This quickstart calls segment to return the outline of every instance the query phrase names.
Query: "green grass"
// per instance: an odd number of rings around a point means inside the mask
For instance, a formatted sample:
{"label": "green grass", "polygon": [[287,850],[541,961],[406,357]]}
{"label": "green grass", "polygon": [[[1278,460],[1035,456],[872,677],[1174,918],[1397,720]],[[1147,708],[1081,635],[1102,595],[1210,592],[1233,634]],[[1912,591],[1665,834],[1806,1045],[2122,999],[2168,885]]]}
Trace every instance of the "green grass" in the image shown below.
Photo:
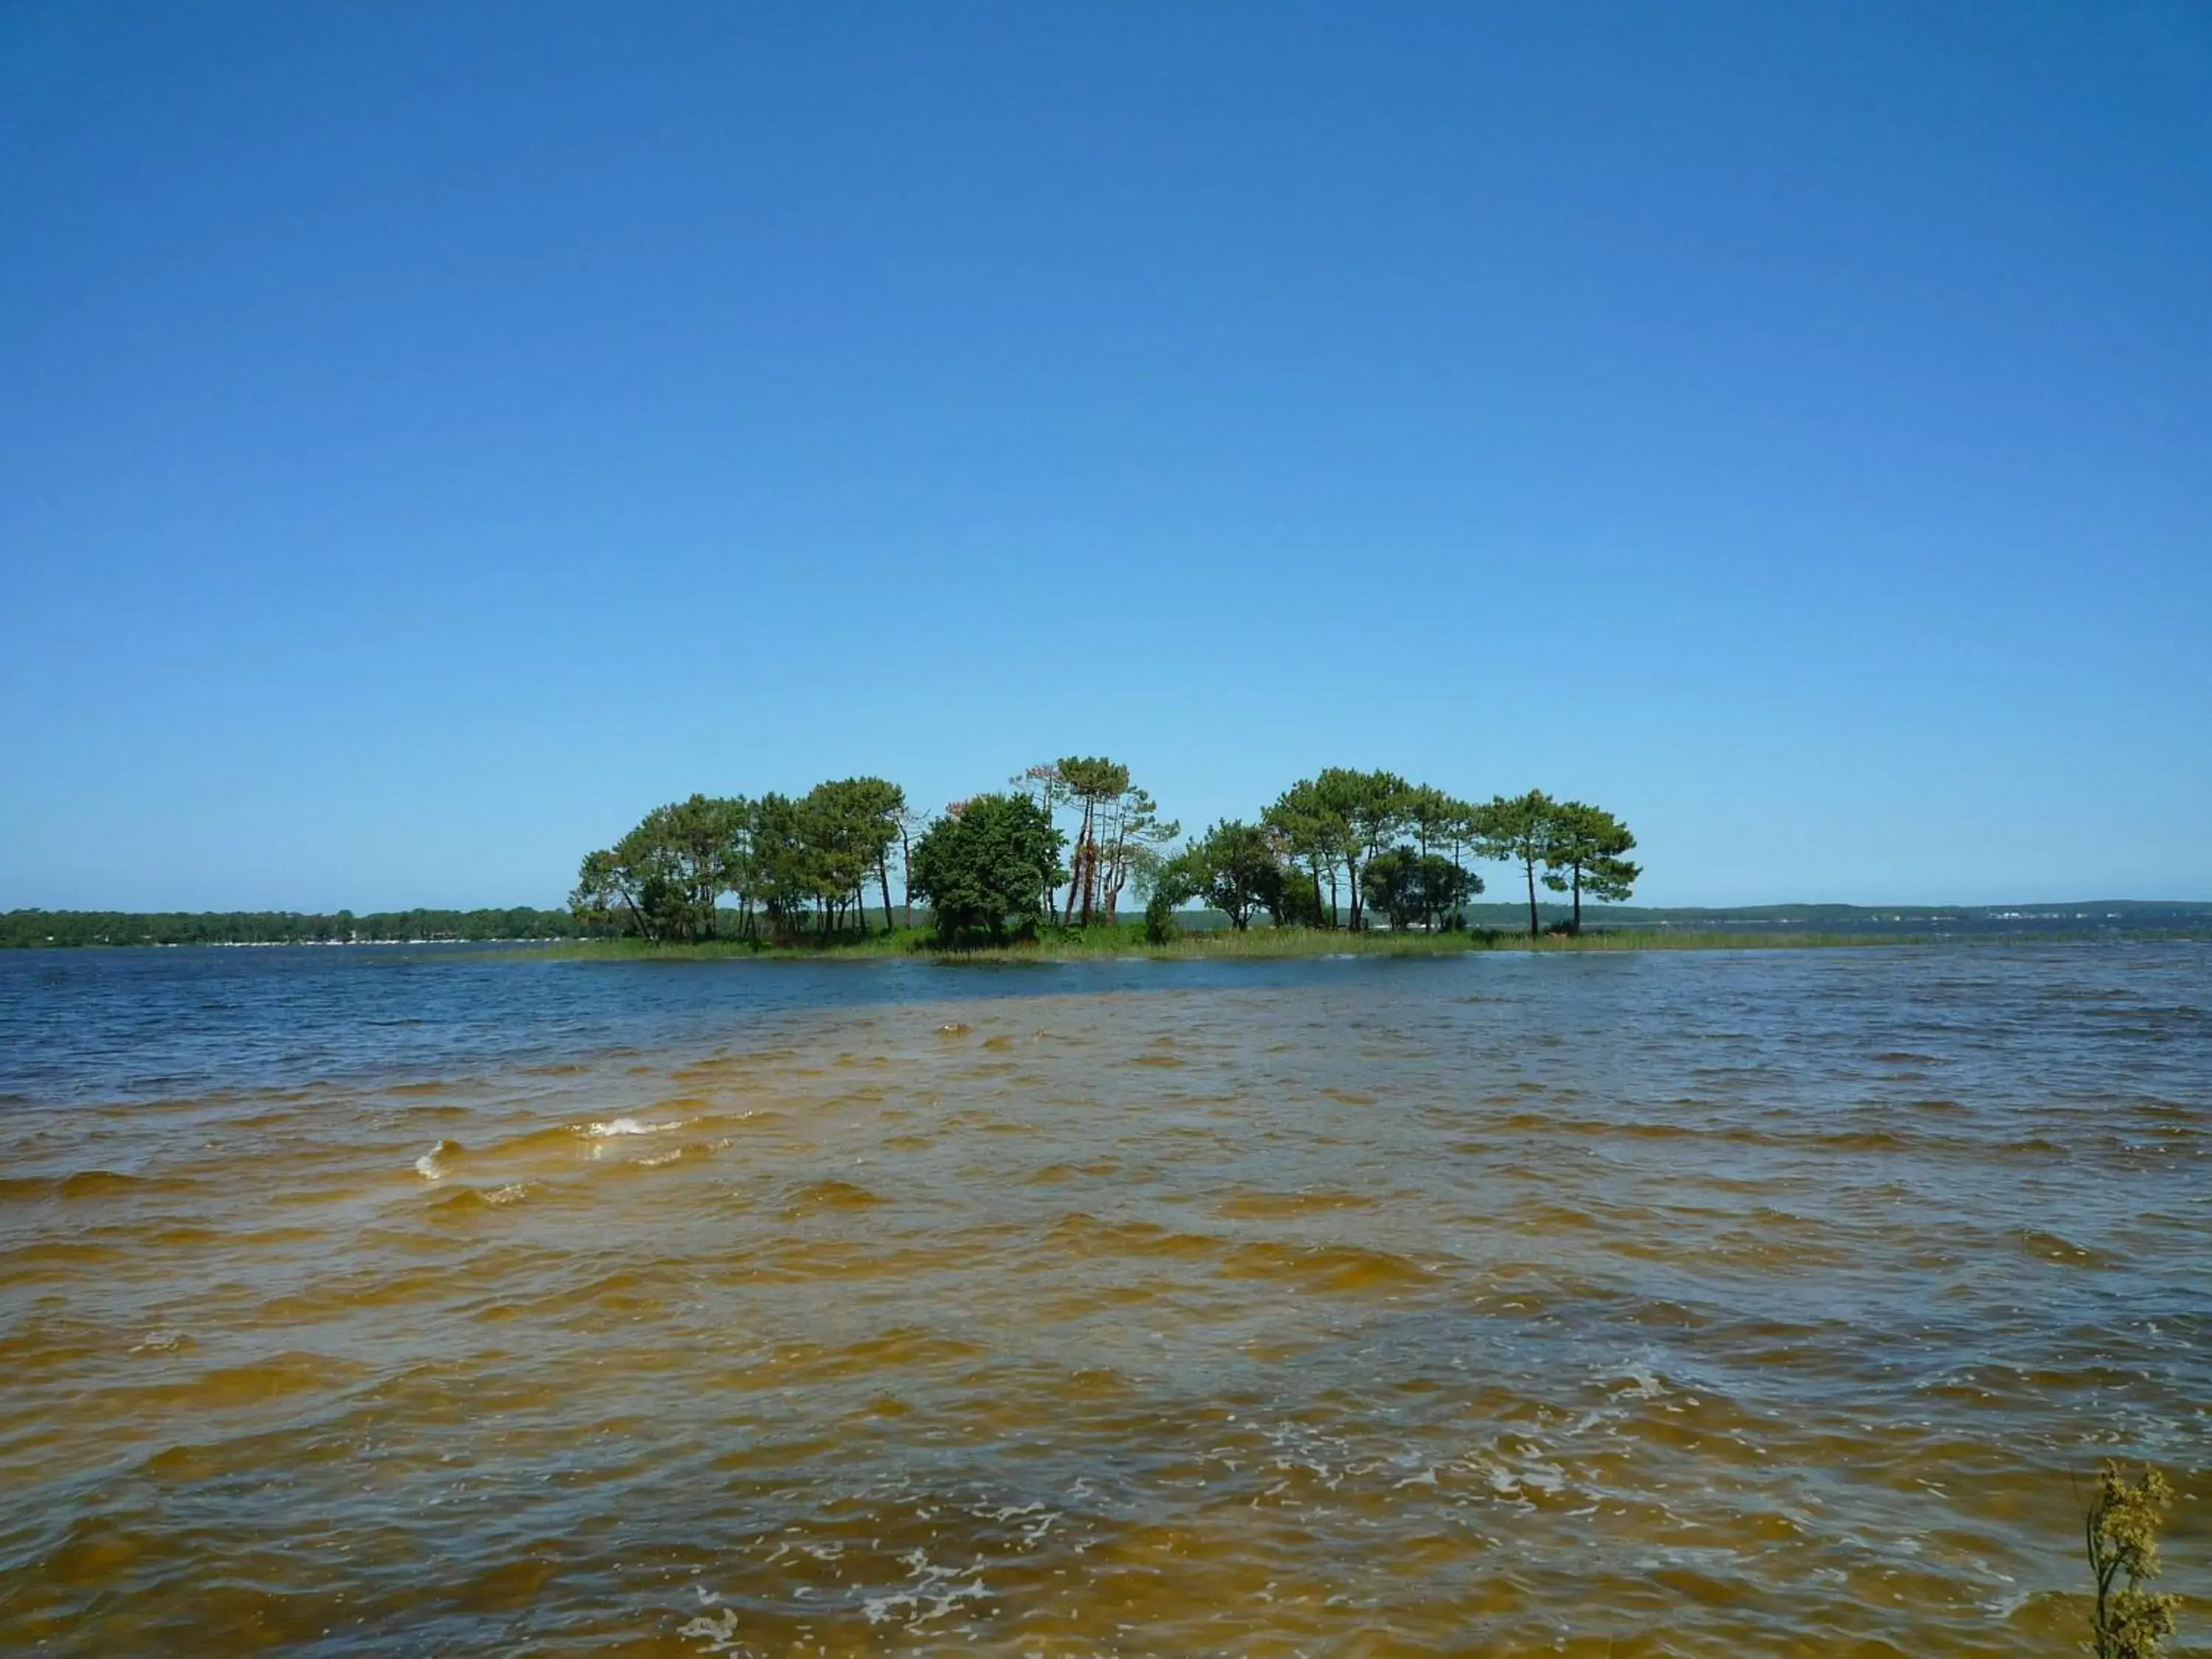
{"label": "green grass", "polygon": [[1255,927],[1244,933],[1224,927],[1187,930],[1166,943],[1147,944],[1138,924],[1049,931],[1037,941],[951,951],[939,949],[930,929],[916,927],[780,945],[753,940],[724,939],[684,944],[661,944],[631,939],[568,941],[529,951],[536,958],[692,960],[727,958],[866,960],[893,957],[921,957],[945,963],[1026,963],[1136,957],[1172,960],[1219,958],[1261,960],[1340,956],[1437,957],[1493,950],[1540,952],[1829,948],[1916,943],[1910,936],[1624,929],[1539,938],[1492,930],[1437,933]]}
{"label": "green grass", "polygon": [[633,960],[702,960],[728,958],[785,959],[874,958],[928,953],[933,947],[933,935],[928,928],[917,927],[872,933],[864,939],[848,931],[827,939],[778,945],[762,939],[725,938],[682,943],[657,942],[632,938],[567,940],[499,955],[527,956],[532,959]]}

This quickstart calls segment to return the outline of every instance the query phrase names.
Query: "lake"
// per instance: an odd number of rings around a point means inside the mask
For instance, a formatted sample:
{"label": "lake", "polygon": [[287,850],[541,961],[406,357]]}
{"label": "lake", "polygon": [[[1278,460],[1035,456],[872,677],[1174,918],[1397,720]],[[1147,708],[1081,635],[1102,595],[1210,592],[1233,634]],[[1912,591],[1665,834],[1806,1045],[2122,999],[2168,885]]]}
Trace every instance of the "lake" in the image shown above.
{"label": "lake", "polygon": [[2061,1654],[2081,1636],[2081,1501],[2102,1457],[2154,1459],[2185,1492],[2166,1547],[2186,1640],[2205,1643],[2212,1570],[2212,945],[2184,942],[963,968],[904,962],[578,962],[425,948],[10,952],[0,972],[0,1647],[89,1653],[983,1654]]}

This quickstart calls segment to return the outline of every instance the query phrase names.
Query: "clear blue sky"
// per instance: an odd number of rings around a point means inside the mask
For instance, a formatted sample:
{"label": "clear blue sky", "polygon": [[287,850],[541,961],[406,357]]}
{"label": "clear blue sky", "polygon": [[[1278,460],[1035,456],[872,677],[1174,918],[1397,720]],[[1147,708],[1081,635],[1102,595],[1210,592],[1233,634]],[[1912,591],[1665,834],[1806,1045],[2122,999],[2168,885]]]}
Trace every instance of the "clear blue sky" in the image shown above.
{"label": "clear blue sky", "polygon": [[1186,823],[1245,813],[1321,765],[1383,765],[1476,796],[1540,786],[1616,807],[1641,835],[1652,902],[2212,896],[2212,22],[2203,4],[1084,5],[14,3],[0,8],[0,906],[366,908],[560,901],[578,860],[661,799],[881,772],[934,805],[1068,751],[1121,757]]}

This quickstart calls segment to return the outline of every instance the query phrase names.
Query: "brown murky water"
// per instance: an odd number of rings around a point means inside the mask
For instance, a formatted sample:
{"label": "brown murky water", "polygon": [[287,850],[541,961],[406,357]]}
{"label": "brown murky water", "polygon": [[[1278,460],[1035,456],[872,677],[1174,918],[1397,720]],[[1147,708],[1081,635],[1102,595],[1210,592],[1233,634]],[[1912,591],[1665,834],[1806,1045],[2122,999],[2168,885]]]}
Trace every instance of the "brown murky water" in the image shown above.
{"label": "brown murky water", "polygon": [[2078,1486],[2108,1452],[2156,1457],[2188,1494],[2168,1547],[2187,1633],[2204,1635],[2212,1391],[2212,952],[2174,946],[1327,964],[1281,982],[1226,975],[1094,995],[1079,972],[1028,981],[1048,993],[766,1012],[726,1036],[497,1066],[40,1111],[17,1098],[0,1216],[0,1645],[83,1652],[1298,1654],[2065,1654],[2079,1636]]}

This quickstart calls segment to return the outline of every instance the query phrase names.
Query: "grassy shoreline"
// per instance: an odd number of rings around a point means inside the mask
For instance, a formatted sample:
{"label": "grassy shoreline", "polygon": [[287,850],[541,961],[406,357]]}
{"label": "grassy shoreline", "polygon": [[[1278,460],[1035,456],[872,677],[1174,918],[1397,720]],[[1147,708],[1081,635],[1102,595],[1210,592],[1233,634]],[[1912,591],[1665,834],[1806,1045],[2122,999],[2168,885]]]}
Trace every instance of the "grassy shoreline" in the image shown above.
{"label": "grassy shoreline", "polygon": [[915,958],[946,963],[1038,963],[1134,958],[1169,960],[1212,959],[1275,960],[1351,956],[1434,957],[1493,952],[1556,953],[1702,950],[1849,948],[1929,943],[1918,935],[1613,929],[1576,936],[1489,933],[1410,933],[1304,928],[1206,929],[1188,931],[1164,943],[1148,943],[1135,928],[1071,930],[1032,942],[958,950],[940,949],[927,929],[915,928],[817,943],[778,945],[735,939],[662,944],[632,939],[566,941],[529,949],[531,957],[581,960],[877,960],[887,957]]}

